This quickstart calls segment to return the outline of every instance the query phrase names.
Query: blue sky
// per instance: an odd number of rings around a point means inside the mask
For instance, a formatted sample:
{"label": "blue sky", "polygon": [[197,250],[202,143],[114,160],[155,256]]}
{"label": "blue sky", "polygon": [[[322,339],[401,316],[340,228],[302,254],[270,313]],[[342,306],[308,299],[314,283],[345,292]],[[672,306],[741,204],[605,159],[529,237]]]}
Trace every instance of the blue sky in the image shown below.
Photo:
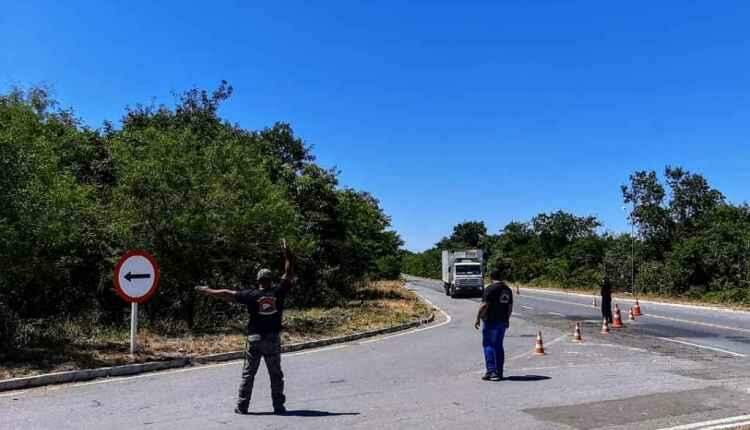
{"label": "blue sky", "polygon": [[450,232],[452,225],[465,220],[484,220],[493,232],[512,220],[526,220],[539,212],[561,209],[600,217],[611,231],[627,229],[619,189],[634,169],[661,169],[669,163],[702,173],[734,202],[750,201],[750,36],[750,3],[743,1],[515,1],[311,2],[144,2],[54,2],[50,1],[6,2],[0,15],[0,88],[41,83],[52,85],[57,98],[95,128],[105,119],[119,120],[125,106],[140,103],[174,103],[174,93],[196,86],[211,89],[223,78],[232,84],[236,94],[224,107],[221,114],[247,128],[260,128],[281,120],[289,122],[314,150],[321,164],[342,169],[341,184],[371,191],[380,201],[411,250],[423,250]]}

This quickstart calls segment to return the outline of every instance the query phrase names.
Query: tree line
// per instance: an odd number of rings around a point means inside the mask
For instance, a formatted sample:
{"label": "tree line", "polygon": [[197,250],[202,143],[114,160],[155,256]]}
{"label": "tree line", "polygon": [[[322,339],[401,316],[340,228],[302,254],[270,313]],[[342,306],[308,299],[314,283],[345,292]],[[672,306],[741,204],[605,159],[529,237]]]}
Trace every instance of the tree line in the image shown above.
{"label": "tree line", "polygon": [[654,171],[638,171],[630,175],[628,183],[621,187],[622,197],[633,232],[615,233],[605,230],[602,222],[593,216],[580,216],[562,211],[540,214],[527,221],[513,221],[496,234],[489,234],[483,221],[470,221],[455,226],[451,235],[442,239],[433,247],[421,253],[404,252],[402,272],[427,277],[440,278],[440,252],[444,249],[480,248],[484,250],[490,270],[501,259],[511,267],[511,280],[526,283],[544,284],[568,288],[596,288],[607,275],[618,290],[644,292],[672,296],[683,296],[719,302],[750,303],[750,207],[746,204],[732,204],[701,175],[678,167],[667,166],[661,177]]}
{"label": "tree line", "polygon": [[178,319],[191,328],[233,315],[233,307],[199,300],[192,288],[197,284],[236,288],[251,284],[259,267],[278,269],[281,263],[280,240],[286,238],[297,255],[297,271],[301,287],[289,298],[294,306],[333,305],[353,295],[357,285],[367,278],[394,278],[400,273],[400,237],[390,227],[390,220],[372,195],[338,185],[338,172],[316,165],[314,155],[288,124],[278,123],[262,130],[247,130],[220,117],[219,106],[232,95],[232,88],[224,81],[213,91],[193,89],[182,94],[176,106],[137,105],[126,109],[118,127],[109,121],[96,130],[83,124],[70,109],[61,109],[44,88],[14,89],[0,96],[0,341],[5,347],[18,346],[18,325],[26,320],[52,324],[63,319],[85,316],[96,323],[121,323],[127,315],[126,306],[112,291],[112,271],[116,260],[128,249],[144,249],[152,253],[160,263],[162,275],[158,294],[143,308],[148,320]]}

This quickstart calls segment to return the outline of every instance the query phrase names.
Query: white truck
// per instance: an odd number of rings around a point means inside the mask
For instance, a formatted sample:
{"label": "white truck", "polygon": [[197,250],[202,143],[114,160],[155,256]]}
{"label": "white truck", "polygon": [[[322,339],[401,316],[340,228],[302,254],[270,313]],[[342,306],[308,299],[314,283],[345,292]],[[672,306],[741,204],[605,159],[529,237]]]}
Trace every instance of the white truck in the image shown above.
{"label": "white truck", "polygon": [[475,250],[453,251],[444,250],[442,253],[442,278],[444,285],[445,293],[453,298],[459,295],[482,295],[484,290],[483,267],[483,254],[482,250]]}

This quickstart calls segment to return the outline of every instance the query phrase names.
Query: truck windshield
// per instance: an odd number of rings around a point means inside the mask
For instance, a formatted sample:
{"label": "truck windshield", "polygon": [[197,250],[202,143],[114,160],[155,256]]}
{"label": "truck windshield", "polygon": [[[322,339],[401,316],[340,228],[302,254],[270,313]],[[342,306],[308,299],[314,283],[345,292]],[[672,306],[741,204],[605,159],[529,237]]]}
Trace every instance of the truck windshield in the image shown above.
{"label": "truck windshield", "polygon": [[481,273],[481,269],[479,265],[456,265],[456,274],[459,275],[480,275]]}

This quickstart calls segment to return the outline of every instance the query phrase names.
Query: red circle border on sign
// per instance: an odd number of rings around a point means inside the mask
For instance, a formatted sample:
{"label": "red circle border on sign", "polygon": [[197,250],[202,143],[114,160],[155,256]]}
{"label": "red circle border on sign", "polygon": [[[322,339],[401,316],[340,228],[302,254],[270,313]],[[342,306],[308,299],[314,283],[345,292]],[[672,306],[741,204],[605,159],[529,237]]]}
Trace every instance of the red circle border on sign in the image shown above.
{"label": "red circle border on sign", "polygon": [[[155,294],[159,284],[160,276],[160,268],[154,257],[149,254],[148,252],[140,250],[131,250],[122,256],[116,265],[113,272],[113,281],[115,293],[127,303],[136,303],[141,304],[146,302]],[[119,281],[119,271],[126,260],[133,256],[141,256],[147,259],[151,263],[154,268],[155,278],[152,286],[144,296],[136,298],[126,294],[121,287]]]}

